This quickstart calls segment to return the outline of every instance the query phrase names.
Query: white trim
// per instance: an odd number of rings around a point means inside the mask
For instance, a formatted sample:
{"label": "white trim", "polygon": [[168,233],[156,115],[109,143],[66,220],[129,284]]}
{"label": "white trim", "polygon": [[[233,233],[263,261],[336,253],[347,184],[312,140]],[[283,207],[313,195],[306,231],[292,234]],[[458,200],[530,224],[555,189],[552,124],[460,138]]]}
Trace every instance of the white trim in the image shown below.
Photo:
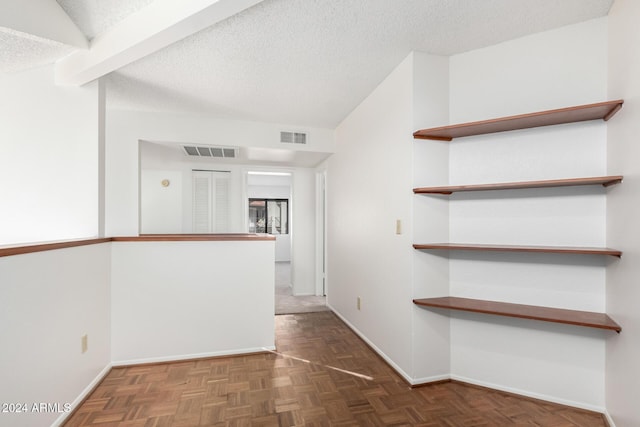
{"label": "white trim", "polygon": [[276,349],[275,346],[267,346],[263,347],[240,349],[203,353],[179,355],[157,357],[118,361],[112,362],[112,367],[117,367],[142,364],[157,363],[170,362],[195,359],[202,359],[214,357],[232,356],[236,356],[262,353],[266,351],[272,351]]}
{"label": "white trim", "polygon": [[607,423],[608,423],[609,427],[616,427],[615,423],[614,423],[613,419],[607,410],[604,410],[603,414],[606,419]]}
{"label": "white trim", "polygon": [[410,384],[413,386],[417,386],[428,385],[431,383],[451,380],[451,376],[448,374],[444,374],[440,375],[437,375],[429,377],[424,377],[410,380]]}
{"label": "white trim", "polygon": [[476,380],[469,378],[452,374],[451,379],[496,390],[550,402],[560,404],[566,406],[593,411],[604,415],[606,411],[604,407],[568,400],[559,398],[552,396],[536,393],[514,388],[502,386],[497,384]]}
{"label": "white trim", "polygon": [[612,419],[604,407],[568,400],[546,395],[530,392],[524,390],[507,387],[496,384],[480,381],[465,377],[452,374],[445,374],[415,379],[411,377],[405,372],[361,332],[352,324],[336,311],[330,304],[326,305],[352,330],[364,341],[400,375],[412,386],[423,385],[433,382],[451,379],[465,383],[476,385],[495,390],[502,391],[522,396],[559,404],[566,406],[587,410],[603,414],[612,427],[616,427]]}
{"label": "white trim", "polygon": [[326,296],[325,284],[326,266],[326,248],[324,242],[326,242],[326,192],[325,188],[326,176],[326,170],[315,171],[315,189],[316,193],[315,202],[316,227],[315,234],[315,264],[316,268],[315,281],[315,296]]}
{"label": "white trim", "polygon": [[267,171],[248,171],[247,174],[249,175],[253,175],[274,176],[287,176],[292,177],[292,172],[287,172]]}
{"label": "white trim", "polygon": [[101,371],[85,388],[75,400],[71,404],[71,408],[69,412],[62,413],[51,425],[51,427],[55,427],[62,426],[67,419],[79,406],[84,400],[94,389],[106,376],[110,371],[113,366],[110,362]]}
{"label": "white trim", "polygon": [[333,312],[337,316],[355,333],[364,341],[387,363],[406,381],[410,384],[414,385],[413,381],[409,375],[402,369],[390,358],[383,352],[374,344],[361,332],[353,325],[335,310],[331,305],[327,304],[327,305]]}

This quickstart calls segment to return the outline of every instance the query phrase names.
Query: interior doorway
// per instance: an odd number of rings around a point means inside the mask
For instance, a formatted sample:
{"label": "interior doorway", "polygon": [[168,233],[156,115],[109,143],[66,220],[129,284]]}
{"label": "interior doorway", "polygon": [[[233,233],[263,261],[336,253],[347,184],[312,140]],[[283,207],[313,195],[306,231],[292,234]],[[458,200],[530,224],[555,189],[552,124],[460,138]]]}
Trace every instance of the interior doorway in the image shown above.
{"label": "interior doorway", "polygon": [[326,298],[323,296],[310,295],[306,296],[296,296],[292,295],[292,289],[290,285],[291,281],[291,265],[287,262],[276,262],[275,269],[275,315],[285,314],[304,313],[313,312],[328,311],[329,309],[326,305]]}
{"label": "interior doorway", "polygon": [[[276,238],[275,249],[275,314],[286,314],[326,310],[326,300],[322,294],[318,295],[313,289],[313,272],[307,276],[296,275],[296,254],[292,253],[293,241],[297,231],[303,236],[313,237],[313,221],[308,221],[313,215],[313,198],[305,198],[307,194],[312,197],[312,190],[302,196],[303,200],[296,211],[296,201],[293,195],[293,173],[285,170],[278,171],[274,170],[264,171],[248,171],[246,178],[246,209],[247,231],[252,232],[273,234]],[[308,258],[307,254],[302,255],[301,268],[308,269],[313,260]],[[313,172],[305,178],[313,189]],[[301,288],[297,289],[295,277],[302,281]],[[303,217],[296,219],[294,212],[302,212]],[[304,229],[296,230],[296,224]]]}
{"label": "interior doorway", "polygon": [[248,171],[246,181],[247,231],[251,233],[266,233],[274,235],[276,239],[275,258],[276,262],[292,262],[291,248],[292,242],[291,238],[294,231],[291,226],[292,198],[292,173],[285,171]]}

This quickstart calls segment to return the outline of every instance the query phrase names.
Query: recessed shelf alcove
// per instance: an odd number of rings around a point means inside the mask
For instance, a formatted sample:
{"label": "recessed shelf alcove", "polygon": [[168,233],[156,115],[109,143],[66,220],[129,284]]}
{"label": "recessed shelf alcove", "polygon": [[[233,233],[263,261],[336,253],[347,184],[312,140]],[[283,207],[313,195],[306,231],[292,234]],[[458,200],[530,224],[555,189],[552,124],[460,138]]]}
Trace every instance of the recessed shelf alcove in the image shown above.
{"label": "recessed shelf alcove", "polygon": [[[456,138],[554,125],[596,120],[609,120],[623,107],[623,99],[596,103],[473,122],[419,130],[413,134],[414,138],[441,141],[450,141]],[[611,330],[621,332],[621,327],[606,314],[600,313],[517,304],[447,296],[438,298],[419,298],[413,300],[414,304],[425,307],[431,307],[537,320]],[[412,189],[415,194],[429,194],[448,195],[459,192],[507,190],[523,190],[535,188],[568,187],[591,185],[600,185],[608,187],[622,182],[624,176],[618,175],[559,179],[445,186],[420,187]],[[512,252],[581,255],[601,255],[621,258],[622,252],[618,250],[604,247],[516,245],[455,243],[422,243],[413,245],[414,249],[428,251],[452,251]]]}

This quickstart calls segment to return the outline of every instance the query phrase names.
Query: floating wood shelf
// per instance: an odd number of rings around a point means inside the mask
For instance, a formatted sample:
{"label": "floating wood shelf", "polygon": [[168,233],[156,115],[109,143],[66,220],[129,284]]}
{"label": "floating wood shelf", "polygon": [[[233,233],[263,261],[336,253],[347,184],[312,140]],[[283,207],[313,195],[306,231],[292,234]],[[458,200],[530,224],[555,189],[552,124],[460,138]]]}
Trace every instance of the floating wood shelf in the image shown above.
{"label": "floating wood shelf", "polygon": [[561,124],[601,119],[607,121],[623,106],[623,100],[617,100],[604,102],[544,111],[493,119],[419,130],[412,135],[417,139],[427,139],[445,141],[450,141],[455,138],[522,129]]}
{"label": "floating wood shelf", "polygon": [[606,255],[620,257],[623,252],[608,248],[584,247],[543,246],[498,245],[480,244],[444,243],[430,243],[428,244],[414,244],[413,247],[419,250],[459,250],[476,251],[519,252],[550,253],[563,254],[596,255]]}
{"label": "floating wood shelf", "polygon": [[623,176],[605,176],[601,177],[593,177],[579,178],[533,181],[484,184],[449,186],[429,187],[413,188],[414,194],[438,194],[449,195],[456,192],[487,191],[494,190],[526,189],[533,188],[563,187],[570,186],[601,185],[605,187],[621,183]]}
{"label": "floating wood shelf", "polygon": [[552,322],[566,324],[610,330],[620,332],[622,327],[604,313],[591,312],[544,307],[482,300],[454,297],[443,297],[439,298],[413,299],[415,305],[465,311],[495,315]]}

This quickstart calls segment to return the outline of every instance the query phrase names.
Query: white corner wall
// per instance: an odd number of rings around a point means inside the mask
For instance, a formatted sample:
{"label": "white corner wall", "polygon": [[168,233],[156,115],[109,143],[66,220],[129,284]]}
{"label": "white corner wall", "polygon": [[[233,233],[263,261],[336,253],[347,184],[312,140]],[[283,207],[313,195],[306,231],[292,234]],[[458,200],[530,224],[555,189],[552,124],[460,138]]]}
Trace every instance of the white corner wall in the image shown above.
{"label": "white corner wall", "polygon": [[[407,378],[411,377],[412,365],[412,256],[412,185],[413,62],[411,54],[336,128],[336,152],[328,161],[327,184],[328,305],[360,334],[389,362]],[[396,235],[396,219],[402,222],[403,234]],[[357,297],[361,297],[361,310],[357,309]]]}
{"label": "white corner wall", "polygon": [[112,348],[111,359],[115,365],[254,352],[274,348],[274,241],[213,241],[209,242],[113,242],[111,258],[111,336]]}
{"label": "white corner wall", "polygon": [[624,174],[624,182],[609,192],[607,208],[607,242],[609,246],[623,250],[621,261],[610,266],[607,272],[607,312],[622,325],[622,334],[608,336],[606,352],[606,407],[616,427],[632,427],[640,425],[640,411],[638,407],[638,398],[640,391],[640,313],[637,306],[640,299],[640,288],[637,283],[640,276],[640,247],[638,241],[640,234],[640,162],[640,148],[637,141],[640,129],[640,52],[637,48],[640,44],[640,2],[632,0],[617,0],[610,11],[608,24],[609,34],[609,71],[608,90],[610,99],[624,99],[624,105],[621,111],[608,122],[608,172]]}
{"label": "white corner wall", "polygon": [[[412,310],[413,343],[412,348],[413,362],[412,383],[425,383],[449,378],[450,369],[450,320],[448,314],[413,305]],[[448,123],[449,107],[449,58],[413,52],[413,131],[438,126]],[[449,240],[449,202],[447,197],[418,195],[412,195],[413,209],[413,230],[412,243],[445,242]],[[449,142],[415,140],[411,139],[410,143],[413,149],[413,179],[412,188],[437,185],[448,185]],[[441,253],[413,250],[413,283],[412,298],[442,297],[449,294],[449,259]],[[404,193],[411,194],[411,188],[406,188]]]}
{"label": "white corner wall", "polygon": [[[91,388],[94,381],[100,379],[110,365],[110,297],[109,286],[110,244],[104,243],[0,258],[0,281],[2,293],[0,300],[0,339],[2,346],[0,353],[0,403],[28,403],[29,413],[0,413],[0,425],[16,427],[49,426],[58,418],[65,415],[64,404],[77,404]],[[54,412],[31,412],[31,405],[41,402],[59,405]],[[88,334],[88,352],[81,354],[81,337]]]}
{"label": "white corner wall", "polygon": [[[606,265],[617,262],[597,257],[415,252],[410,245],[415,241],[439,241],[582,246],[606,246],[606,190],[599,188],[552,189],[433,197],[412,196],[410,189],[416,186],[478,183],[606,175],[607,125],[598,121],[462,139],[449,143],[412,140],[411,135],[416,129],[602,101],[607,99],[607,18],[601,18],[446,58],[413,53],[336,129],[337,153],[328,160],[328,304],[413,384],[447,377],[597,411],[605,411],[605,344],[610,336],[608,332],[564,325],[424,309],[411,305],[411,298],[449,295],[593,311],[606,311]],[[403,235],[394,235],[396,219],[403,220]],[[358,296],[362,302],[360,311],[356,306]]]}
{"label": "white corner wall", "polygon": [[[602,18],[530,36],[451,57],[450,68],[450,124],[607,100],[607,19]],[[451,313],[451,377],[474,383],[599,411],[604,409],[605,343],[611,333],[583,328],[464,313]],[[452,242],[584,246],[606,246],[606,189],[585,187],[578,188],[455,194],[450,197],[450,238]],[[451,185],[605,175],[606,171],[606,123],[589,122],[458,139],[450,143],[449,180]],[[605,310],[605,277],[607,260],[598,257],[465,253],[450,254],[451,295],[456,296],[601,312]]]}
{"label": "white corner wall", "polygon": [[0,198],[2,205],[0,212],[0,245],[98,236],[98,199],[99,96],[98,81],[79,88],[55,86],[53,82],[53,68],[49,66],[22,72],[0,74],[0,177]]}

